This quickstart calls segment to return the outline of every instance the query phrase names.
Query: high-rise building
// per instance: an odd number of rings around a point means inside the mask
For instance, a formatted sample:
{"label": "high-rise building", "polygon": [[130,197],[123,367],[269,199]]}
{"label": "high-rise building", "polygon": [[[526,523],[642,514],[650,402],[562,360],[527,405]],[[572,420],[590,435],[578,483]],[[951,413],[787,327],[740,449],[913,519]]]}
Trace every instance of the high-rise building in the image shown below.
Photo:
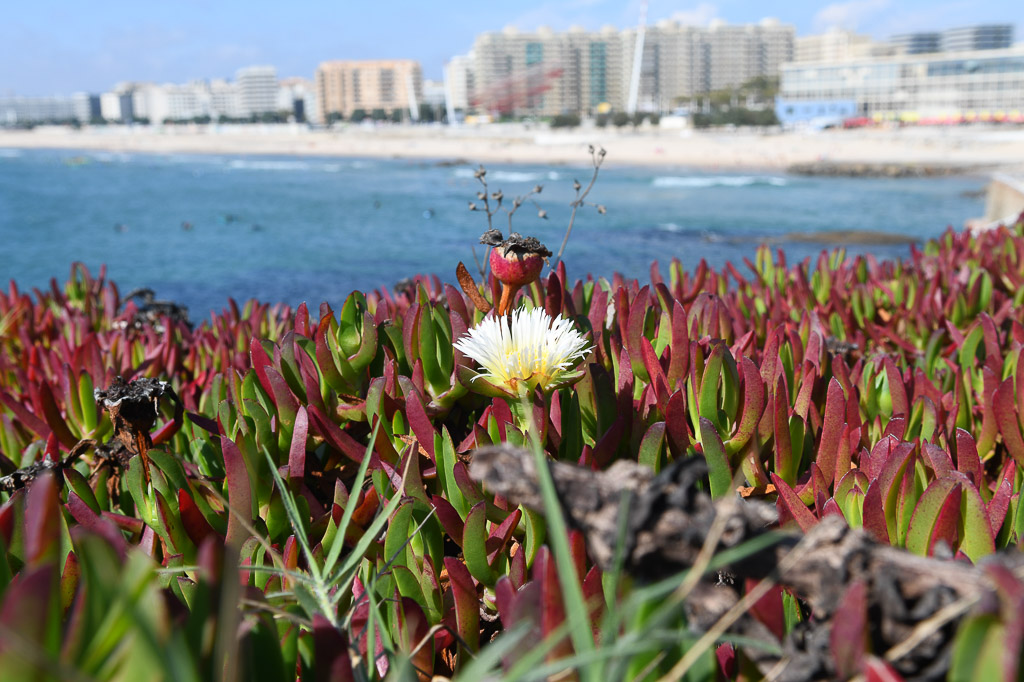
{"label": "high-rise building", "polygon": [[556,33],[544,26],[532,33],[523,33],[510,26],[499,33],[486,33],[478,36],[473,49],[474,90],[469,107],[485,112],[539,115],[592,112],[622,100],[622,36],[611,27],[595,33],[575,27],[564,33]]}
{"label": "high-rise building", "polygon": [[942,32],[940,42],[941,51],[947,52],[962,51],[971,51],[1009,48],[1013,43],[1014,28],[1012,24],[991,24],[952,28]]}
{"label": "high-rise building", "polygon": [[322,62],[316,70],[316,91],[320,120],[330,121],[332,113],[348,119],[358,110],[367,115],[382,111],[389,116],[396,110],[408,110],[413,103],[418,103],[422,98],[422,71],[419,63],[413,60],[339,61]]}
{"label": "high-rise building", "polygon": [[[480,34],[474,45],[475,104],[481,110],[522,115],[591,114],[609,109],[625,110],[628,98],[639,31],[633,28],[622,32],[609,27],[593,33],[574,28],[562,34],[542,28],[531,34],[510,28],[498,33]],[[754,25],[732,26],[719,21],[707,28],[682,25],[668,19],[645,29],[638,90],[638,109],[644,111],[665,111],[674,107],[680,100],[711,91],[738,86],[758,76],[775,76],[781,64],[792,59],[795,28],[769,19]]]}
{"label": "high-rise building", "polygon": [[236,80],[239,91],[241,111],[243,116],[255,116],[276,111],[278,90],[278,86],[276,70],[273,66],[252,66],[240,69],[236,73]]}
{"label": "high-rise building", "polygon": [[941,49],[941,34],[937,32],[916,32],[910,33],[895,35],[889,41],[894,45],[902,52],[909,55],[924,54],[939,52]]}

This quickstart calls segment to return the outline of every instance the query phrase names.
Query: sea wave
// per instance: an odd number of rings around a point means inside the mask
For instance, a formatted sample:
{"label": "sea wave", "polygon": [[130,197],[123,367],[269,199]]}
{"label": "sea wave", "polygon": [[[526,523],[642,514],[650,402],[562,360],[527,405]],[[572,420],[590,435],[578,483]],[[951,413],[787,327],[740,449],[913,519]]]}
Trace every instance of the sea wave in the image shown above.
{"label": "sea wave", "polygon": [[[489,182],[528,183],[538,182],[546,179],[551,180],[558,179],[558,174],[553,172],[542,173],[538,172],[519,171],[489,170],[486,177]],[[475,177],[476,169],[466,168],[457,168],[452,172],[456,178],[465,179],[471,179]]]}
{"label": "sea wave", "polygon": [[726,237],[720,233],[701,227],[686,227],[674,222],[657,223],[657,231],[699,237],[703,242],[715,243],[727,241]]}
{"label": "sea wave", "polygon": [[652,186],[663,188],[703,188],[720,186],[725,187],[740,187],[756,185],[785,186],[789,183],[785,178],[773,176],[659,176],[652,179]]}
{"label": "sea wave", "polygon": [[228,164],[228,168],[235,170],[280,171],[306,171],[329,172],[333,173],[338,172],[342,169],[342,165],[337,163],[312,163],[303,161],[255,160],[233,159]]}
{"label": "sea wave", "polygon": [[0,149],[0,158],[18,158],[22,156],[21,150],[13,149]]}

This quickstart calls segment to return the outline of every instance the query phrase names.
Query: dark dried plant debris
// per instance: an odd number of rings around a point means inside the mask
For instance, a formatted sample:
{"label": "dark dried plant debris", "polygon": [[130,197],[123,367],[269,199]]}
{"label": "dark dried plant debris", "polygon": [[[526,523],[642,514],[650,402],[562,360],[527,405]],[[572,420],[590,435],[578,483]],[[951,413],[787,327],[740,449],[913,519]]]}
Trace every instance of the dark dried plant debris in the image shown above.
{"label": "dark dried plant debris", "polygon": [[[994,555],[976,566],[935,557],[923,557],[878,542],[862,529],[851,529],[840,516],[826,516],[804,535],[774,530],[778,516],[773,504],[730,498],[714,503],[706,492],[706,465],[700,457],[679,459],[657,476],[637,463],[621,461],[607,471],[599,472],[551,461],[550,471],[568,522],[584,533],[590,554],[603,570],[612,569],[621,503],[628,504],[624,569],[643,582],[657,580],[692,567],[709,539],[717,537],[717,551],[739,546],[766,533],[775,533],[775,542],[715,574],[710,574],[689,593],[684,606],[691,624],[707,629],[739,602],[746,580],[773,580],[807,603],[813,616],[799,624],[783,642],[783,659],[744,649],[764,674],[773,669],[774,679],[795,681],[838,678],[831,642],[833,622],[852,585],[864,586],[863,618],[870,652],[887,656],[889,664],[906,680],[942,680],[949,674],[953,637],[962,618],[999,601],[993,571],[1024,572],[1024,557],[1018,553]],[[528,451],[505,445],[474,450],[470,473],[491,492],[534,508],[543,509],[533,458]],[[778,646],[774,636],[747,612],[730,627],[729,632]],[[955,603],[963,607],[944,620],[935,616]],[[935,619],[933,628],[921,629],[929,619]]]}
{"label": "dark dried plant debris", "polygon": [[26,486],[47,471],[58,471],[74,463],[88,448],[96,446],[96,441],[91,439],[83,439],[76,444],[62,460],[54,461],[48,457],[0,478],[0,491],[11,493]]}
{"label": "dark dried plant debris", "polygon": [[126,301],[138,299],[137,309],[130,320],[119,322],[123,327],[135,330],[140,330],[146,327],[151,327],[160,334],[165,331],[163,321],[166,317],[173,323],[180,323],[192,330],[192,325],[189,319],[187,307],[172,301],[156,300],[154,291],[148,288],[141,288],[133,291],[125,297]]}
{"label": "dark dried plant debris", "polygon": [[119,375],[107,389],[96,389],[95,399],[100,402],[109,414],[114,427],[114,440],[120,442],[129,453],[141,455],[148,480],[148,450],[154,445],[150,433],[157,419],[159,400],[166,395],[172,398],[176,404],[176,420],[180,421],[181,403],[167,382],[149,378],[142,378],[127,382]]}
{"label": "dark dried plant debris", "polygon": [[512,254],[520,258],[529,255],[539,255],[548,259],[552,254],[536,237],[525,237],[517,232],[512,232],[506,240],[498,229],[490,229],[481,235],[480,243],[486,245],[502,249],[504,255]]}

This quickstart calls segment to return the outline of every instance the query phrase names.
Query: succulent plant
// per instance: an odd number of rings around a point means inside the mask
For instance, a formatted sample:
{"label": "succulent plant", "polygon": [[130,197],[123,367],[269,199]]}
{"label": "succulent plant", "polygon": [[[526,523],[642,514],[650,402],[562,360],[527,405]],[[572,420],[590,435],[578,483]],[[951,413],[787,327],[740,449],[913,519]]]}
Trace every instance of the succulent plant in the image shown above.
{"label": "succulent plant", "polygon": [[[832,252],[793,265],[763,246],[746,265],[651,268],[650,282],[592,276],[570,283],[561,263],[520,287],[519,308],[497,319],[486,310],[502,283],[495,272],[470,293],[422,276],[400,289],[353,294],[335,310],[234,303],[194,327],[178,314],[140,315],[137,301],[123,303],[116,285],[76,264],[67,283],[29,294],[11,283],[0,299],[0,668],[19,680],[39,677],[41,671],[74,671],[90,677],[147,677],[154,670],[183,670],[182,677],[209,678],[229,665],[243,676],[373,678],[414,674],[553,675],[571,668],[605,679],[668,674],[682,661],[700,678],[748,676],[763,656],[736,632],[732,644],[695,643],[697,626],[671,594],[687,580],[641,586],[602,571],[578,530],[564,531],[550,512],[511,503],[468,475],[477,447],[536,443],[538,455],[602,472],[625,460],[659,473],[681,460],[702,459],[708,476],[694,484],[716,499],[761,499],[774,505],[781,523],[804,533],[830,516],[900,550],[945,561],[978,561],[1024,540],[1024,317],[1024,220],[980,235],[949,231],[897,262]],[[994,566],[988,573],[1001,596],[956,622],[952,664],[958,674],[1018,675],[1019,648],[1021,579]],[[918,674],[923,658],[886,659],[871,638],[857,635],[866,592],[853,588],[840,601],[853,635],[824,642],[818,662],[833,674]],[[159,399],[141,442],[97,403],[96,389],[109,390],[118,377],[170,389],[181,401]],[[810,612],[791,594],[775,590],[751,611],[776,639],[775,656],[799,637]],[[537,351],[500,364],[483,347],[522,346],[513,329],[526,323]],[[531,405],[538,430],[527,434],[515,406],[523,387],[548,393]],[[465,369],[474,357],[482,365],[480,378]]]}

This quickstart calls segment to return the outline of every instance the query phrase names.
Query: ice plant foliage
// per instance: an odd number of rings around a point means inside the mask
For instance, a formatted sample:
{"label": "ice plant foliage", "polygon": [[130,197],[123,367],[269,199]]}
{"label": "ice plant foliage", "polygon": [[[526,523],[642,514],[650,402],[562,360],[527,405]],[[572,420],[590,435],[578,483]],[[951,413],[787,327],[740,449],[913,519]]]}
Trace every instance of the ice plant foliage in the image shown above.
{"label": "ice plant foliage", "polygon": [[506,316],[492,316],[486,318],[455,343],[457,349],[480,364],[483,370],[474,377],[474,382],[481,380],[502,391],[515,396],[523,395],[537,388],[549,392],[570,383],[581,376],[574,368],[591,350],[590,344],[569,320],[559,315],[552,319],[541,307],[530,310],[518,309]]}

